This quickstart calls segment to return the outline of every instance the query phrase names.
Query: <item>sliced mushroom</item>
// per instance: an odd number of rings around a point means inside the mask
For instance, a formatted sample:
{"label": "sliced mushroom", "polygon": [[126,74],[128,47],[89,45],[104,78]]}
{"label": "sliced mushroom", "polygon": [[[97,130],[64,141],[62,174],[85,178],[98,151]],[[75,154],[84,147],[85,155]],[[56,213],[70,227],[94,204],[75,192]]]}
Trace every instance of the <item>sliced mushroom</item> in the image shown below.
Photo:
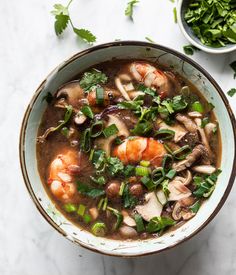
{"label": "sliced mushroom", "polygon": [[176,143],[180,141],[187,133],[187,132],[181,125],[177,124],[173,125],[174,126],[167,125],[164,121],[160,120],[157,121],[159,127],[159,131],[160,130],[166,129],[171,130],[175,132],[174,138],[174,142]]}
{"label": "sliced mushroom", "polygon": [[128,94],[123,86],[119,77],[116,77],[115,79],[115,83],[117,88],[125,99],[129,101],[131,100]]}
{"label": "sliced mushroom", "polygon": [[118,130],[118,133],[109,137],[110,138],[103,138],[97,139],[96,144],[102,149],[106,152],[107,156],[111,155],[110,154],[111,148],[112,143],[116,137],[123,137],[125,138],[129,136],[129,132],[126,126],[117,116],[109,114],[108,117],[109,119],[107,125],[108,126],[115,124]]}
{"label": "sliced mushroom", "polygon": [[119,230],[120,233],[123,237],[128,238],[132,238],[137,236],[138,235],[136,230],[133,228],[129,226],[124,225],[120,227]]}
{"label": "sliced mushroom", "polygon": [[191,196],[191,191],[182,183],[183,182],[175,178],[168,184],[168,189],[170,193],[169,194],[168,201],[177,201],[181,199],[187,198],[187,197]]}
{"label": "sliced mushroom", "polygon": [[193,112],[188,112],[188,116],[192,118],[202,118],[202,114],[196,111],[191,111]]}
{"label": "sliced mushroom", "polygon": [[185,115],[178,113],[177,115],[176,113],[176,118],[179,122],[183,124],[188,131],[192,133],[196,132],[198,128],[197,126],[192,119]]}
{"label": "sliced mushroom", "polygon": [[206,124],[204,128],[206,136],[209,142],[212,137],[214,129],[216,129],[217,125],[214,123],[209,122],[209,123]]}
{"label": "sliced mushroom", "polygon": [[190,206],[195,202],[193,201],[195,201],[193,197],[189,197],[184,199],[183,199],[176,202],[172,213],[172,216],[174,220],[179,221],[182,217],[185,220],[187,220],[191,218],[196,214],[186,208]]}
{"label": "sliced mushroom", "polygon": [[158,201],[155,193],[154,192],[150,192],[145,195],[145,201],[146,203],[142,205],[137,205],[135,208],[138,213],[142,216],[144,220],[149,221],[154,217],[156,217],[160,216],[162,211],[163,207],[159,201]]}
{"label": "sliced mushroom", "polygon": [[84,96],[84,92],[80,85],[78,81],[75,81],[68,83],[61,87],[58,91],[56,97],[58,100],[56,104],[54,105],[57,107],[64,108],[68,105],[70,105],[77,111],[79,107],[80,106],[81,106],[87,102],[86,98]]}
{"label": "sliced mushroom", "polygon": [[212,155],[210,146],[204,130],[201,126],[202,122],[203,121],[199,118],[196,118],[194,119],[197,125],[199,133],[200,133],[201,138],[202,142],[208,151],[209,155]]}
{"label": "sliced mushroom", "polygon": [[127,211],[123,210],[121,212],[123,216],[123,223],[128,226],[132,227],[136,226],[136,224],[135,220],[131,217]]}
{"label": "sliced mushroom", "polygon": [[174,169],[178,172],[185,170],[187,168],[192,166],[205,152],[205,147],[201,144],[200,144],[196,146],[192,151],[186,158],[186,159],[173,164],[173,169]]}
{"label": "sliced mushroom", "polygon": [[210,165],[200,165],[192,167],[192,170],[199,173],[206,174],[210,175],[211,174],[215,172],[216,170],[216,168],[214,166]]}

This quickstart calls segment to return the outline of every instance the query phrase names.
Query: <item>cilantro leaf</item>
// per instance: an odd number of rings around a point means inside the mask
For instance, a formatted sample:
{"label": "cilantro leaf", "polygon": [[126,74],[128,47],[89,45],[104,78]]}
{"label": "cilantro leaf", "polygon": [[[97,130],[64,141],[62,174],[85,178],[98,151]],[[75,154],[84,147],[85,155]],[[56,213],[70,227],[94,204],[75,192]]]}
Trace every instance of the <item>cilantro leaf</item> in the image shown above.
{"label": "cilantro leaf", "polygon": [[125,209],[126,208],[130,208],[134,207],[137,203],[137,198],[131,195],[131,193],[130,193],[128,185],[126,184],[124,188],[123,194],[122,195]]}
{"label": "cilantro leaf", "polygon": [[106,83],[108,78],[107,77],[105,74],[100,71],[96,69],[92,69],[91,71],[87,72],[84,73],[80,81],[80,85],[85,91],[89,91],[90,90],[94,87],[99,84],[104,84]]}
{"label": "cilantro leaf", "polygon": [[77,189],[82,195],[86,195],[90,197],[95,198],[101,196],[105,194],[105,191],[101,189],[93,188],[85,184],[78,181],[77,182]]}
{"label": "cilantro leaf", "polygon": [[85,41],[89,43],[92,43],[96,41],[96,36],[93,35],[89,30],[83,29],[79,29],[74,27],[73,30],[75,34]]}
{"label": "cilantro leaf", "polygon": [[173,219],[166,217],[155,217],[151,219],[147,226],[147,232],[151,233],[158,232],[165,229],[167,227],[175,224],[176,223]]}
{"label": "cilantro leaf", "polygon": [[236,88],[231,88],[233,89],[231,89],[226,93],[231,97],[233,97],[236,93]]}
{"label": "cilantro leaf", "polygon": [[189,55],[193,55],[194,53],[194,51],[199,51],[201,50],[192,45],[186,45],[182,47],[184,48],[183,49],[185,53],[185,54]]}
{"label": "cilantro leaf", "polygon": [[107,167],[110,174],[113,176],[119,173],[124,170],[124,166],[122,162],[121,162],[119,158],[115,157],[108,157],[107,159],[108,167]]}
{"label": "cilantro leaf", "polygon": [[69,16],[67,15],[59,14],[61,15],[56,15],[55,17],[55,21],[54,26],[55,32],[57,36],[62,34],[65,29],[67,28],[69,20]]}
{"label": "cilantro leaf", "polygon": [[131,1],[127,3],[127,6],[125,10],[125,15],[128,16],[132,21],[133,19],[133,9],[136,4],[140,2],[137,0],[131,0]]}

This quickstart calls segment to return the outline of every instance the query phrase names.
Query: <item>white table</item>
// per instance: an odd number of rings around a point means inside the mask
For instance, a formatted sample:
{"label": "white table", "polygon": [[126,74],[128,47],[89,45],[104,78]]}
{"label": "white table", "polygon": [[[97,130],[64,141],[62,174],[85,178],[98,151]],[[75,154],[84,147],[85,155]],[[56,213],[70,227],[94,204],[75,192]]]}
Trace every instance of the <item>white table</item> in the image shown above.
{"label": "white table", "polygon": [[[0,0],[0,94],[1,98],[0,117],[0,212],[0,275],[26,275],[73,274],[93,275],[102,274],[120,275],[179,274],[204,275],[211,274],[236,274],[236,222],[235,215],[236,203],[235,196],[236,190],[235,186],[223,208],[214,220],[202,232],[192,239],[176,248],[161,254],[137,259],[122,259],[103,256],[91,252],[72,244],[56,232],[42,217],[36,209],[29,197],[21,175],[18,156],[18,142],[20,126],[25,109],[34,91],[43,79],[56,65],[87,46],[79,42],[71,31],[66,31],[64,37],[59,39],[54,34],[53,26],[54,20],[50,13],[55,0]],[[98,39],[97,43],[112,41],[117,39],[143,40],[147,35],[160,44],[171,47],[182,52],[182,46],[188,43],[173,20],[173,11],[174,4],[167,0],[140,0],[140,4],[135,10],[133,23],[124,17],[125,0],[74,0],[71,6],[71,13],[76,25],[88,28],[96,34]],[[191,57],[205,68],[218,82],[225,92],[232,87],[236,87],[236,82],[233,78],[233,72],[227,64],[236,59],[236,53],[217,56],[199,52]],[[236,97],[228,99],[236,111]]]}

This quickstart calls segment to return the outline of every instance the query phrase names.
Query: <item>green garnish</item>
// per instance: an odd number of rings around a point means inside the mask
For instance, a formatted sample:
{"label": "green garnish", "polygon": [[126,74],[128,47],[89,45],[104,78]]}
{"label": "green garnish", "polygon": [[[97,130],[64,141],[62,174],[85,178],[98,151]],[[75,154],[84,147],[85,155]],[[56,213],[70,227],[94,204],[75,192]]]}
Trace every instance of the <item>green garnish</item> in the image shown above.
{"label": "green garnish", "polygon": [[156,130],[155,137],[158,139],[165,140],[169,140],[174,138],[175,134],[176,133],[172,130],[166,129],[162,129],[157,131]]}
{"label": "green garnish", "polygon": [[173,9],[174,22],[177,23],[177,11],[175,6]]}
{"label": "green garnish", "polygon": [[202,120],[201,124],[201,128],[205,128],[205,127],[210,121],[209,117],[204,117]]}
{"label": "green garnish", "polygon": [[96,90],[96,101],[97,105],[103,105],[104,103],[104,89],[101,87],[97,87]]}
{"label": "green garnish", "polygon": [[191,110],[194,111],[201,113],[205,112],[204,111],[204,108],[202,104],[198,101],[195,101],[191,106]]}
{"label": "green garnish", "polygon": [[171,169],[171,171],[170,169],[166,175],[166,178],[171,179],[173,179],[174,178],[176,174],[176,170],[175,169]]}
{"label": "green garnish", "polygon": [[61,132],[67,139],[69,135],[69,129],[67,127],[63,127],[61,130]]}
{"label": "green garnish", "polygon": [[92,120],[94,117],[94,116],[93,112],[89,106],[86,105],[81,108],[81,112],[87,117],[91,118]]}
{"label": "green garnish", "polygon": [[159,167],[155,169],[152,172],[151,177],[152,175],[152,180],[155,185],[156,186],[162,182],[164,180],[165,174],[163,167]]}
{"label": "green garnish", "polygon": [[145,176],[141,178],[141,181],[143,184],[149,191],[155,189],[156,186],[152,180],[149,176]]}
{"label": "green garnish", "polygon": [[108,210],[112,212],[112,214],[114,214],[116,216],[117,220],[114,227],[114,230],[117,230],[120,226],[123,220],[123,215],[117,210],[113,208],[108,206],[107,209]]}
{"label": "green garnish", "polygon": [[106,83],[108,78],[107,77],[105,74],[98,70],[93,68],[91,71],[87,72],[84,73],[80,81],[80,85],[85,91],[89,91],[93,88],[97,86],[99,84],[104,84]]}
{"label": "green garnish", "polygon": [[67,124],[70,119],[73,112],[73,110],[72,106],[68,105],[66,108],[66,112],[64,116],[64,119],[58,124],[59,125],[55,127],[51,127],[46,130],[43,135],[38,137],[37,140],[37,142],[43,143],[45,141],[49,134],[50,134],[61,129],[63,126]]}
{"label": "green garnish", "polygon": [[231,89],[226,93],[231,97],[233,97],[236,93],[236,88],[231,88],[233,89]]}
{"label": "green garnish", "polygon": [[104,176],[101,176],[97,178],[95,178],[92,176],[90,176],[91,180],[99,185],[104,185],[106,182],[106,180]]}
{"label": "green garnish", "polygon": [[121,162],[119,158],[115,157],[108,157],[107,160],[107,169],[109,173],[113,176],[117,175],[117,174],[122,172],[124,168],[124,164]]}
{"label": "green garnish", "polygon": [[189,208],[193,213],[197,213],[201,205],[201,203],[199,199],[198,201],[197,201],[191,206]]}
{"label": "green garnish", "polygon": [[150,168],[141,166],[136,166],[135,171],[136,176],[148,176],[150,173]]}
{"label": "green garnish", "polygon": [[112,124],[110,125],[106,128],[103,130],[103,133],[106,138],[107,138],[114,135],[118,133],[119,131],[115,124]]}
{"label": "green garnish", "polygon": [[100,136],[102,134],[104,126],[103,121],[98,120],[96,121],[91,125],[91,129],[90,133],[92,138],[94,138]]}
{"label": "green garnish", "polygon": [[91,231],[95,236],[97,236],[102,237],[106,235],[107,229],[105,223],[101,222],[97,222],[92,226]]}
{"label": "green garnish", "polygon": [[72,0],[70,0],[67,6],[63,6],[62,4],[56,4],[54,5],[54,9],[51,13],[54,15],[55,19],[54,27],[56,35],[58,36],[61,35],[68,26],[68,24],[70,24],[74,33],[83,40],[88,43],[92,43],[96,41],[96,37],[88,30],[84,29],[79,29],[75,27],[73,23],[69,14],[69,7],[72,2]]}
{"label": "green garnish", "polygon": [[139,121],[132,130],[129,131],[134,135],[141,136],[145,136],[147,135],[152,131],[153,127],[153,126],[151,122],[146,120],[142,120],[144,121]]}
{"label": "green garnish", "polygon": [[82,150],[82,151],[86,152],[86,153],[90,151],[91,147],[91,135],[90,128],[87,128],[82,134],[80,141],[80,146]]}
{"label": "green garnish", "polygon": [[122,182],[120,186],[119,192],[119,196],[122,196],[124,191],[125,186],[125,182]]}
{"label": "green garnish", "polygon": [[170,218],[166,217],[155,217],[151,219],[146,228],[147,232],[151,233],[158,232],[159,232],[165,229],[166,227],[171,226],[176,224],[176,222]]}
{"label": "green garnish", "polygon": [[133,175],[135,171],[135,166],[131,165],[128,165],[124,167],[123,171],[123,175],[127,178]]}
{"label": "green garnish", "polygon": [[180,148],[174,151],[173,154],[174,158],[178,160],[182,160],[185,159],[188,154],[190,154],[192,150],[191,149],[189,145],[185,145]]}
{"label": "green garnish", "polygon": [[101,189],[93,188],[85,184],[78,181],[77,182],[77,190],[83,195],[84,195],[94,198],[101,196],[105,194],[105,191]]}
{"label": "green garnish", "polygon": [[182,47],[184,48],[183,49],[186,55],[193,55],[195,51],[199,51],[201,50],[196,47],[192,45],[186,45]]}
{"label": "green garnish", "polygon": [[235,61],[231,63],[230,66],[234,72],[234,80],[236,77],[236,61]]}
{"label": "green garnish", "polygon": [[138,214],[135,214],[134,217],[136,224],[136,226],[137,232],[141,232],[145,231],[145,227],[143,221],[142,216]]}
{"label": "green garnish", "polygon": [[150,166],[150,161],[145,160],[141,160],[140,163],[141,166],[146,167]]}
{"label": "green garnish", "polygon": [[77,209],[76,205],[71,203],[68,203],[64,205],[64,208],[66,212],[71,213],[77,211]]}
{"label": "green garnish", "polygon": [[126,184],[124,188],[122,196],[124,204],[125,209],[126,208],[130,208],[134,207],[137,203],[137,198],[131,195],[130,191],[129,190],[128,184]]}
{"label": "green garnish", "polygon": [[80,204],[77,211],[77,214],[81,216],[84,216],[86,208],[86,206],[82,204]]}
{"label": "green garnish", "polygon": [[90,223],[92,219],[90,215],[88,214],[84,214],[83,219],[86,224]]}
{"label": "green garnish", "polygon": [[138,3],[140,2],[137,0],[132,0],[128,2],[127,5],[126,9],[125,10],[125,15],[131,19],[132,21],[133,19],[133,12],[134,6]]}
{"label": "green garnish", "polygon": [[203,44],[212,47],[223,47],[227,44],[236,43],[236,17],[235,0],[229,0],[224,1],[216,0],[215,1],[209,0],[199,0],[190,2],[187,10],[184,16],[186,22],[191,28],[193,32],[200,40]]}

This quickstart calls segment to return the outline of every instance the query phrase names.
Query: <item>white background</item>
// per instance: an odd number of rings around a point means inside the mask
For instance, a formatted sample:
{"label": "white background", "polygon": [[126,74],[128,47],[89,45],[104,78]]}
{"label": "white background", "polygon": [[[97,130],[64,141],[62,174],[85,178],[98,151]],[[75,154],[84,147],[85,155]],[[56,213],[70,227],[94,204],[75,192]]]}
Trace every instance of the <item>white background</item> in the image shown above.
{"label": "white background", "polygon": [[[40,275],[56,274],[111,275],[167,274],[216,275],[226,274],[231,275],[236,274],[236,222],[235,215],[236,203],[235,198],[236,188],[234,187],[225,205],[215,219],[197,236],[176,248],[160,254],[136,259],[122,259],[98,255],[72,244],[56,232],[39,214],[29,197],[21,175],[18,156],[18,143],[20,127],[23,115],[27,105],[38,85],[51,70],[61,62],[77,52],[88,46],[78,40],[71,31],[66,31],[62,38],[57,38],[54,33],[53,26],[54,21],[50,13],[55,0],[0,0],[0,7],[0,153],[0,275],[14,274],[25,275],[31,274]],[[167,0],[141,0],[134,12],[134,22],[129,21],[124,15],[126,0],[74,0],[71,6],[71,13],[75,26],[88,28],[97,35],[98,40],[96,44],[116,40],[114,39],[144,40],[145,36],[149,36],[158,43],[175,49],[182,52],[182,46],[188,43],[183,37],[178,27],[173,20],[173,11],[174,4]],[[217,81],[225,92],[236,85],[229,63],[236,59],[236,53],[217,56],[199,52],[191,57],[205,68]],[[235,98],[229,98],[232,107],[236,110]]]}

